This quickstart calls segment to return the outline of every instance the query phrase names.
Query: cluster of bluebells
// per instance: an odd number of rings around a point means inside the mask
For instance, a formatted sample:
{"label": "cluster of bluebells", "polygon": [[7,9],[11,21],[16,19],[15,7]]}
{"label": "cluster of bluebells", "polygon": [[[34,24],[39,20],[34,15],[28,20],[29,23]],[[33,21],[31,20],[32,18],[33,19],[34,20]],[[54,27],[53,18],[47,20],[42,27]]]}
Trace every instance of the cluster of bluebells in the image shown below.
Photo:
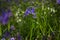
{"label": "cluster of bluebells", "polygon": [[1,15],[0,16],[0,23],[4,24],[3,25],[7,24],[9,19],[12,15],[10,8],[7,12],[3,10],[2,11]]}
{"label": "cluster of bluebells", "polygon": [[30,14],[32,14],[34,19],[35,17],[36,19],[35,8],[31,7],[30,7],[28,8],[27,8],[24,14],[24,16],[26,16]]}
{"label": "cluster of bluebells", "polygon": [[[0,22],[3,26],[4,25],[8,24],[10,17],[13,15],[10,9],[9,9],[6,11],[5,12],[2,8],[2,13],[0,15]],[[15,40],[15,37],[9,37],[11,36],[11,32],[14,30],[15,30],[15,26],[13,25],[10,26],[10,31],[6,30],[3,35],[1,40],[6,40],[6,38],[9,38],[9,40]],[[20,40],[20,34],[17,34],[17,39]]]}
{"label": "cluster of bluebells", "polygon": [[10,31],[6,30],[3,35],[1,40],[6,40],[6,38],[9,38],[9,40],[17,40],[15,39],[21,40],[21,37],[19,32],[17,32],[16,37],[18,38],[13,37],[15,36],[11,37],[11,33],[14,29],[15,31],[15,27],[16,26],[12,25],[11,24]]}
{"label": "cluster of bluebells", "polygon": [[[3,35],[1,40],[7,40],[4,38],[8,38],[12,35],[10,35],[14,28],[15,28],[12,24],[10,28],[10,32],[7,30],[5,31]],[[15,37],[11,37],[10,40],[13,40],[14,38]],[[13,27],[12,28],[12,26],[13,26]]]}

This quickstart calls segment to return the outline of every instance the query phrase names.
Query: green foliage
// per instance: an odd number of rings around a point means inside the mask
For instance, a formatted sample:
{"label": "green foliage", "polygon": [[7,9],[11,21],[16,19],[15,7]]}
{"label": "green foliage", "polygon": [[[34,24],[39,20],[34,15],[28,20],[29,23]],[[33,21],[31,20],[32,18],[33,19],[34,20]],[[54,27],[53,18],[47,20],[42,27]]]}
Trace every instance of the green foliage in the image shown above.
{"label": "green foliage", "polygon": [[[22,36],[22,40],[36,40],[37,39],[37,40],[42,40],[43,36],[47,36],[47,40],[48,40],[48,36],[51,40],[53,39],[53,40],[60,40],[59,36],[60,37],[60,12],[59,11],[60,11],[59,7],[60,8],[60,6],[58,4],[56,4],[56,2],[55,2],[54,1],[52,2],[52,1],[49,1],[47,0],[47,1],[44,1],[44,0],[43,1],[39,1],[37,0],[37,1],[28,1],[28,2],[23,2],[23,1],[20,2],[19,0],[19,4],[17,6],[16,3],[14,1],[11,1],[11,3],[8,4],[8,3],[4,3],[2,2],[2,5],[1,6],[2,8],[5,8],[6,7],[7,8],[7,7],[10,8],[13,14],[13,17],[11,17],[11,19],[9,20],[9,24],[6,26],[5,24],[5,27],[3,25],[1,25],[2,28],[1,28],[4,33],[4,31],[5,29],[8,29],[9,27],[6,27],[9,26],[13,24],[15,26],[16,29],[15,29],[15,31],[12,33],[12,35],[15,35],[14,33],[16,33],[16,32],[20,32],[21,37]],[[26,10],[27,7],[35,7],[36,18],[33,18],[32,15],[28,15],[28,16],[24,17],[24,13]],[[51,33],[54,33],[54,34],[52,34],[52,35],[54,35],[54,36],[51,36]],[[6,6],[6,5],[10,5],[10,7]],[[0,34],[1,34],[1,31],[0,31]],[[52,3],[54,3],[52,4]],[[56,4],[56,5],[55,5]],[[57,6],[56,6],[57,5]],[[2,6],[3,6],[3,7]],[[3,27],[4,27],[4,28]],[[3,29],[4,29],[4,30]],[[3,34],[2,35],[3,35]],[[54,38],[53,38],[54,37]]]}

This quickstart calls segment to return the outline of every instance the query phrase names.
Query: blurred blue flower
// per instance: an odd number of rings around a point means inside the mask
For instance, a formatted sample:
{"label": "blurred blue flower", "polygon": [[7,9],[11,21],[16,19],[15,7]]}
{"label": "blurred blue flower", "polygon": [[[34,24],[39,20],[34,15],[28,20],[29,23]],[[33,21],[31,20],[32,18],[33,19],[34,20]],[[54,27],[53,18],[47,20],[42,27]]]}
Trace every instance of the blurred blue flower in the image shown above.
{"label": "blurred blue flower", "polygon": [[10,32],[7,31],[2,35],[7,38],[10,37]]}
{"label": "blurred blue flower", "polygon": [[33,7],[31,10],[31,13],[35,13],[35,9]]}
{"label": "blurred blue flower", "polygon": [[24,15],[26,16],[30,14],[31,12],[30,8],[26,9],[26,10]]}
{"label": "blurred blue flower", "polygon": [[9,19],[12,15],[11,11],[9,9],[6,13],[3,9],[2,11],[2,15],[0,17],[0,21],[3,25],[7,24]]}
{"label": "blurred blue flower", "polygon": [[9,17],[5,18],[2,20],[2,24],[4,25],[8,23],[8,18]]}
{"label": "blurred blue flower", "polygon": [[60,4],[60,0],[57,0],[57,3]]}
{"label": "blurred blue flower", "polygon": [[31,14],[35,17],[36,17],[35,10],[35,8],[27,8],[24,14],[24,16],[26,16],[30,14]]}
{"label": "blurred blue flower", "polygon": [[5,40],[5,38],[0,39],[3,40]]}
{"label": "blurred blue flower", "polygon": [[13,37],[11,37],[10,40],[15,40],[15,38]]}
{"label": "blurred blue flower", "polygon": [[18,31],[17,34],[17,39],[20,40],[21,40],[21,37]]}
{"label": "blurred blue flower", "polygon": [[15,26],[13,25],[11,25],[10,30],[10,31],[15,30]]}
{"label": "blurred blue flower", "polygon": [[8,14],[7,16],[6,12],[3,11],[1,17],[1,22],[3,25],[7,24],[8,20]]}

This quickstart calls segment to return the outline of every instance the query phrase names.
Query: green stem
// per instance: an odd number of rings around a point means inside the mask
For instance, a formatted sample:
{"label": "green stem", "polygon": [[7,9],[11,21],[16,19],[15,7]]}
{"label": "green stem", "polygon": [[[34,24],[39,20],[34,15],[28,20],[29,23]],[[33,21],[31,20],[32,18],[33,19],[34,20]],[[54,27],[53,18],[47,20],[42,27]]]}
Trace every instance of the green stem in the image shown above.
{"label": "green stem", "polygon": [[31,40],[32,36],[32,29],[31,29],[30,40]]}
{"label": "green stem", "polygon": [[53,30],[49,24],[48,24],[51,31],[53,32]]}
{"label": "green stem", "polygon": [[31,20],[31,25],[30,36],[30,40],[32,40],[32,34],[34,26],[33,20]]}
{"label": "green stem", "polygon": [[8,32],[10,29],[10,23],[8,23]]}

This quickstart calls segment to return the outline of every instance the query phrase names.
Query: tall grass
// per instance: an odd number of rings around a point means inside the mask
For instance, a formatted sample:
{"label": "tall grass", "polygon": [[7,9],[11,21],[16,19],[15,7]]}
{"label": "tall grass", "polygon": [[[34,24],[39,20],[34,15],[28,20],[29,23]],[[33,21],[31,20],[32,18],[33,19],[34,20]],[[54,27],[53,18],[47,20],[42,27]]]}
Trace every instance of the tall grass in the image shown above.
{"label": "tall grass", "polygon": [[[17,33],[18,32],[19,32],[22,38],[22,40],[60,40],[59,36],[60,38],[60,24],[59,23],[60,19],[59,18],[60,16],[58,16],[60,12],[59,13],[58,9],[55,9],[57,8],[53,6],[55,5],[50,2],[52,1],[46,1],[42,0],[44,1],[34,1],[30,2],[32,1],[26,2],[20,2],[19,6],[18,4],[17,6],[16,4],[12,2],[12,6],[10,8],[12,11],[13,15],[10,19],[8,24],[6,25],[1,25],[0,28],[0,35],[2,39],[2,35],[3,35],[5,31],[4,32],[5,28],[7,31],[7,28],[10,33],[10,29],[9,31],[11,25],[14,25],[15,26],[15,30],[11,32],[11,36],[14,36],[15,37]],[[36,19],[35,17],[34,19],[32,14],[30,14],[26,16],[24,16],[24,14],[26,10],[28,7],[34,7],[35,9]],[[49,4],[48,5],[48,3],[49,3]],[[7,37],[7,39],[8,39],[8,38]]]}

